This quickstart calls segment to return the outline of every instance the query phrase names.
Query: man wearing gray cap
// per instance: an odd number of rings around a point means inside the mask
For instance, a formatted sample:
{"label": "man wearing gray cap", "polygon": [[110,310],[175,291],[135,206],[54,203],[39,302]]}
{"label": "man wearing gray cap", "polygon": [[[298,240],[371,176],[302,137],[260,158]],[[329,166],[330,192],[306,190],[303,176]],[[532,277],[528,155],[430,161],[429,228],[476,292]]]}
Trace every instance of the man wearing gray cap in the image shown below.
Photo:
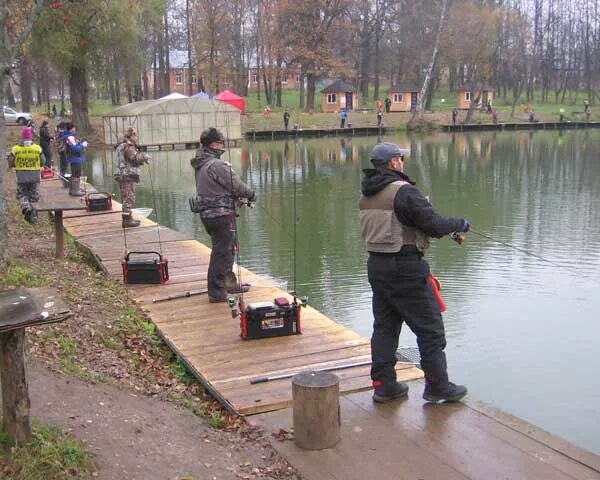
{"label": "man wearing gray cap", "polygon": [[378,143],[373,150],[370,158],[374,168],[364,170],[365,175],[361,187],[362,193],[359,204],[362,237],[368,251],[368,277],[373,293],[372,303],[374,322],[371,344],[372,363],[371,373],[374,389],[373,400],[382,403],[407,395],[408,386],[397,381],[395,366],[401,326],[405,322],[416,336],[426,383],[423,398],[429,402],[458,401],[466,395],[467,388],[449,381],[445,352],[446,340],[441,312],[429,282],[430,269],[423,256],[431,237],[439,238],[453,232],[467,232],[470,225],[465,218],[439,216],[403,170],[405,157],[411,152],[392,143]]}

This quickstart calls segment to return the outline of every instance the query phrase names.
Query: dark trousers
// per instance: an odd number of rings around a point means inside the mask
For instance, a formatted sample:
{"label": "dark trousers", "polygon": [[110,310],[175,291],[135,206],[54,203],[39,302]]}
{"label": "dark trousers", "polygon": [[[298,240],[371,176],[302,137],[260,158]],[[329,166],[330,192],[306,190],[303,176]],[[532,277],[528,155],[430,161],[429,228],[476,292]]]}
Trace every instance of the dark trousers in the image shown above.
{"label": "dark trousers", "polygon": [[446,343],[443,321],[439,308],[427,280],[430,272],[428,263],[416,254],[403,256],[370,254],[368,261],[368,277],[373,293],[372,303],[374,318],[373,334],[371,340],[372,359],[371,376],[374,381],[380,380],[384,385],[393,384],[396,380],[395,364],[398,362],[396,356],[402,324],[406,323],[416,336],[421,358],[421,366],[424,372],[427,384],[436,389],[444,389],[448,381],[446,359],[444,351]]}
{"label": "dark trousers", "polygon": [[66,157],[66,153],[62,152],[60,154],[59,152],[60,160],[60,174],[64,177],[67,170],[68,165],[69,165]]}
{"label": "dark trousers", "polygon": [[52,152],[49,145],[43,145],[42,148],[45,158],[45,166],[50,167],[52,166]]}
{"label": "dark trousers", "polygon": [[341,119],[340,128],[344,129],[342,128],[345,128],[345,121],[347,121],[343,118]]}
{"label": "dark trousers", "polygon": [[234,260],[235,234],[235,217],[231,216],[222,216],[214,218],[203,218],[202,221],[207,232],[211,237],[212,249],[208,271],[208,296],[215,298],[222,299],[227,297],[227,287],[230,285]]}

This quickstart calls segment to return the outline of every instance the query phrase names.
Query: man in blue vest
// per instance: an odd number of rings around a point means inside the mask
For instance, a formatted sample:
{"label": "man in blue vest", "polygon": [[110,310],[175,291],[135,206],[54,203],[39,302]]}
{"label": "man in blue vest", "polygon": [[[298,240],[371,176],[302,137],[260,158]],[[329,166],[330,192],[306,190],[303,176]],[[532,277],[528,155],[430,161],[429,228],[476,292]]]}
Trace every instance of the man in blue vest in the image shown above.
{"label": "man in blue vest", "polygon": [[16,195],[20,205],[23,214],[26,221],[33,224],[37,221],[37,213],[32,204],[38,202],[40,197],[40,169],[45,164],[45,159],[41,147],[33,142],[33,132],[28,126],[22,129],[22,143],[14,145],[9,156],[9,165],[15,168],[17,180],[17,191]]}
{"label": "man in blue vest", "polygon": [[439,216],[426,198],[421,194],[407,175],[403,174],[404,158],[409,152],[392,143],[379,143],[374,148],[370,157],[374,168],[365,170],[359,207],[362,236],[369,254],[368,263],[368,277],[373,293],[372,303],[374,322],[371,344],[372,358],[371,376],[374,388],[373,401],[382,403],[407,395],[408,386],[397,381],[395,366],[397,362],[396,354],[402,324],[406,323],[416,336],[426,383],[423,398],[429,402],[458,401],[467,394],[467,388],[449,381],[445,352],[446,340],[441,312],[429,282],[430,269],[423,256],[431,237],[439,238],[454,232],[467,232],[470,225],[465,218]]}

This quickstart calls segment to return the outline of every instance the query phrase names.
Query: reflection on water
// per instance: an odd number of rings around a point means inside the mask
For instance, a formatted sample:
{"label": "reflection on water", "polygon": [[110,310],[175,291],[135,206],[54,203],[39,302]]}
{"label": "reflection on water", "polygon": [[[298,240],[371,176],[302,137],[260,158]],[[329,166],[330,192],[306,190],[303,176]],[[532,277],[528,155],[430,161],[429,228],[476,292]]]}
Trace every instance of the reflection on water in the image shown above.
{"label": "reflection on water", "polygon": [[[600,284],[600,163],[596,157],[600,147],[600,132],[593,131],[484,133],[385,138],[413,150],[404,167],[441,214],[466,216],[475,230],[505,243],[497,243],[470,232],[463,247],[446,238],[435,241],[426,256],[443,285],[450,371],[453,378],[468,385],[474,397],[493,404],[600,454],[600,435],[594,422],[600,391],[597,362],[600,300],[596,292]],[[361,175],[376,138],[338,138],[252,143],[225,154],[241,177],[258,193],[257,207],[239,212],[240,263],[256,272],[289,283],[289,289],[308,296],[311,304],[337,321],[368,337],[371,329],[370,289],[366,277],[366,257],[360,238],[357,205]],[[156,208],[159,222],[209,243],[200,221],[189,212],[187,198],[195,192],[190,150],[153,153],[152,165],[144,170],[136,206]],[[106,151],[88,161],[88,175],[99,188],[114,191],[115,152]],[[414,336],[405,328],[400,345],[414,346]],[[549,261],[506,246],[506,242]]]}

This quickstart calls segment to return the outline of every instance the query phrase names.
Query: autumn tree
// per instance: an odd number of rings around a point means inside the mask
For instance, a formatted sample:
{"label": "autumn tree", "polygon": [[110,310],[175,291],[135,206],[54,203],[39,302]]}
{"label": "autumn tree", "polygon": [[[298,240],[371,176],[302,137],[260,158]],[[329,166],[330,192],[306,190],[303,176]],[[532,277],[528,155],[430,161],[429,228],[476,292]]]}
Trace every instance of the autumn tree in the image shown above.
{"label": "autumn tree", "polygon": [[340,47],[339,40],[347,29],[348,23],[345,17],[349,6],[349,0],[308,0],[301,2],[294,0],[286,0],[282,5],[282,18],[283,34],[287,37],[287,42],[293,55],[289,63],[300,65],[302,77],[306,78],[306,111],[313,111],[316,87],[316,77],[323,75],[328,75],[331,71],[342,76],[350,72],[344,56],[336,55],[336,48]]}
{"label": "autumn tree", "polygon": [[[44,5],[44,0],[0,0],[0,24],[2,28],[0,35],[0,95],[3,94],[13,72],[16,57],[23,46],[27,41]],[[0,168],[0,245],[8,245],[6,197],[3,186],[5,168]],[[0,117],[0,146],[2,157],[5,158],[6,142],[6,130],[4,119]],[[6,248],[1,248],[0,253],[0,270],[6,266]]]}
{"label": "autumn tree", "polygon": [[460,84],[470,86],[475,97],[471,99],[471,106],[464,121],[470,121],[474,108],[480,103],[482,87],[491,80],[492,72],[491,66],[499,24],[499,10],[486,6],[472,0],[461,0],[454,3],[448,18],[448,28],[442,33],[441,44],[443,48],[443,54],[450,65],[459,69],[459,78]]}

